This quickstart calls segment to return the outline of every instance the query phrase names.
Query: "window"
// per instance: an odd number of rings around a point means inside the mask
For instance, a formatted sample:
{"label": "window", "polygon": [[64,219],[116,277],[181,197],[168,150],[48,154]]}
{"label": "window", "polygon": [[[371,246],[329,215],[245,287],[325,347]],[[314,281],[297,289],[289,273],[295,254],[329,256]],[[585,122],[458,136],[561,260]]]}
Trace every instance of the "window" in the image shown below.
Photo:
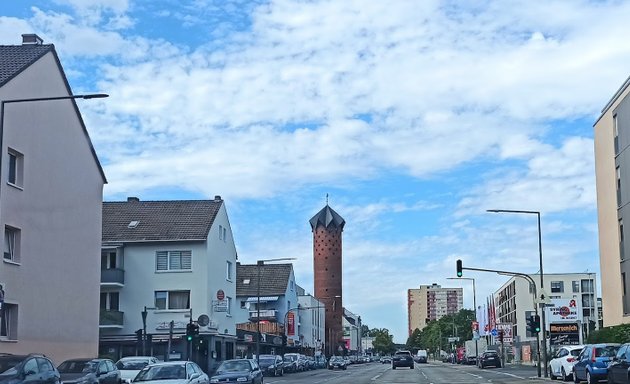
{"label": "window", "polygon": [[233,275],[233,265],[231,261],[227,261],[226,264],[226,278],[228,281],[232,281]]}
{"label": "window", "polygon": [[16,262],[20,261],[19,255],[20,245],[20,230],[16,228],[8,226],[5,226],[4,249],[4,260]]}
{"label": "window", "polygon": [[100,309],[105,311],[109,310],[114,311],[119,311],[119,292],[101,292],[100,297]]}
{"label": "window", "polygon": [[165,310],[190,309],[190,291],[155,291],[155,308]]}
{"label": "window", "polygon": [[552,281],[551,284],[551,292],[554,293],[563,293],[564,291],[564,282],[562,281]]}
{"label": "window", "polygon": [[223,241],[226,242],[227,236],[226,229],[224,226],[223,231]]}
{"label": "window", "polygon": [[217,361],[221,361],[222,359],[222,350],[221,345],[222,347],[221,341],[215,341],[215,345],[216,359]]}
{"label": "window", "polygon": [[621,217],[619,220],[619,236],[620,242],[623,242],[624,240],[624,231],[623,220]]}
{"label": "window", "polygon": [[227,315],[231,315],[232,298],[230,297],[226,297],[227,305],[227,309],[226,313]]}
{"label": "window", "polygon": [[618,121],[617,114],[613,115],[613,119],[614,139],[614,152],[615,154],[619,153],[619,136]]}
{"label": "window", "polygon": [[582,292],[585,292],[590,293],[594,292],[593,281],[592,279],[583,279],[582,281],[581,279],[581,284]]}
{"label": "window", "polygon": [[291,279],[290,284],[290,290],[293,291],[294,289],[294,283]]}
{"label": "window", "polygon": [[101,253],[101,268],[102,270],[109,269],[116,269],[117,267],[117,252],[115,251],[109,251],[109,250]]}
{"label": "window", "polygon": [[219,240],[222,240],[223,238],[223,229],[222,225],[219,225]]}
{"label": "window", "polygon": [[20,153],[11,149],[10,148],[8,152],[9,160],[8,178],[7,181],[8,183],[15,186],[22,187],[23,185],[23,155]]}
{"label": "window", "polygon": [[624,271],[622,274],[622,288],[623,296],[626,296],[626,274]]}
{"label": "window", "polygon": [[575,293],[579,293],[580,291],[580,285],[579,281],[572,281],[572,292]]}
{"label": "window", "polygon": [[0,337],[5,338],[3,339],[17,340],[18,309],[18,305],[10,304],[5,302],[3,305],[3,315],[0,319]]}
{"label": "window", "polygon": [[192,270],[192,256],[191,251],[157,251],[156,254],[156,271],[173,271]]}
{"label": "window", "polygon": [[245,301],[240,301],[240,308],[242,309],[246,309],[247,307],[247,302]]}

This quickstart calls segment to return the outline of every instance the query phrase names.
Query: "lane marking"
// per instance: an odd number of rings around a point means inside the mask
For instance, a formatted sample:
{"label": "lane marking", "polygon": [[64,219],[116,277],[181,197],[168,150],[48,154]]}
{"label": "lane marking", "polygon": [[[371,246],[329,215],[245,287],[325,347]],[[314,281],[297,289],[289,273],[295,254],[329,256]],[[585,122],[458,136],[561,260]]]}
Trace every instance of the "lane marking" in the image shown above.
{"label": "lane marking", "polygon": [[462,372],[464,373],[477,378],[479,379],[483,379],[483,377],[482,376],[467,372]]}
{"label": "lane marking", "polygon": [[428,380],[428,378],[426,374],[422,371],[420,371],[421,373],[424,377],[424,378]]}
{"label": "lane marking", "polygon": [[382,373],[381,373],[377,375],[372,378],[371,377],[371,381],[375,381],[376,380],[384,374]]}
{"label": "lane marking", "polygon": [[488,371],[496,374],[500,374],[523,380],[527,380],[527,379],[520,376],[519,376],[509,373],[497,371]]}

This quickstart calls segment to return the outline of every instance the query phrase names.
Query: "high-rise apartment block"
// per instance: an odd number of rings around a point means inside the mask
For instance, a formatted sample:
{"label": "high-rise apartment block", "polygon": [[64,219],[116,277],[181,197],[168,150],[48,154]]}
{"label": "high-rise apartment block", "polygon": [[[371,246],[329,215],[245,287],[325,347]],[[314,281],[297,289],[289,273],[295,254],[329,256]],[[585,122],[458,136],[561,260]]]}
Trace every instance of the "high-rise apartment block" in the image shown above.
{"label": "high-rise apartment block", "polygon": [[463,308],[463,288],[443,288],[439,285],[435,283],[431,285],[421,285],[419,289],[408,289],[408,332],[410,336],[415,329],[423,329],[429,321],[437,320],[444,316],[456,313]]}

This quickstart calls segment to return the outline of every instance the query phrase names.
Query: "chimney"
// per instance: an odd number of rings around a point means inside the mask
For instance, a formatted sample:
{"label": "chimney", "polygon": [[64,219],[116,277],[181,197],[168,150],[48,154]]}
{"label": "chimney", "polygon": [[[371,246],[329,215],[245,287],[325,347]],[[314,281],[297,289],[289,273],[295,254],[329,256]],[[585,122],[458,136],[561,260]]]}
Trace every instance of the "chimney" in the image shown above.
{"label": "chimney", "polygon": [[137,197],[128,197],[127,200],[127,202],[138,202],[141,200]]}
{"label": "chimney", "polygon": [[34,34],[22,34],[22,45],[42,45],[43,41],[38,35]]}
{"label": "chimney", "polygon": [[214,200],[218,202],[218,201],[222,201],[222,199],[220,195],[215,195]]}

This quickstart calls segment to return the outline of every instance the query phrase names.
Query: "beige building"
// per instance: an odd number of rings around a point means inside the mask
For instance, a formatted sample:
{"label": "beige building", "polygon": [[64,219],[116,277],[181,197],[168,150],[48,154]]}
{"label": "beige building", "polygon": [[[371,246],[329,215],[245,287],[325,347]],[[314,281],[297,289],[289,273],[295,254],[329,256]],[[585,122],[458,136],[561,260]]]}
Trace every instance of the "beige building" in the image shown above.
{"label": "beige building", "polygon": [[456,313],[463,308],[463,288],[443,288],[439,285],[435,283],[431,285],[422,285],[417,289],[408,289],[408,332],[410,336],[415,329],[423,329],[429,321],[437,320],[444,316]]}
{"label": "beige building", "polygon": [[610,326],[630,322],[630,299],[627,294],[628,288],[627,276],[630,272],[630,249],[626,252],[624,219],[630,221],[630,169],[630,104],[630,79],[629,77],[604,108],[594,126],[595,140],[595,156],[599,241],[603,319],[603,326]]}
{"label": "beige building", "polygon": [[0,221],[4,234],[0,241],[4,255],[0,264],[0,283],[4,292],[4,302],[0,314],[0,352],[20,354],[33,352],[44,353],[58,363],[70,357],[96,356],[98,352],[101,224],[102,190],[106,180],[78,108],[53,45],[46,45],[35,35],[24,35],[24,44],[15,46],[0,46],[0,98],[3,109],[0,118]]}

